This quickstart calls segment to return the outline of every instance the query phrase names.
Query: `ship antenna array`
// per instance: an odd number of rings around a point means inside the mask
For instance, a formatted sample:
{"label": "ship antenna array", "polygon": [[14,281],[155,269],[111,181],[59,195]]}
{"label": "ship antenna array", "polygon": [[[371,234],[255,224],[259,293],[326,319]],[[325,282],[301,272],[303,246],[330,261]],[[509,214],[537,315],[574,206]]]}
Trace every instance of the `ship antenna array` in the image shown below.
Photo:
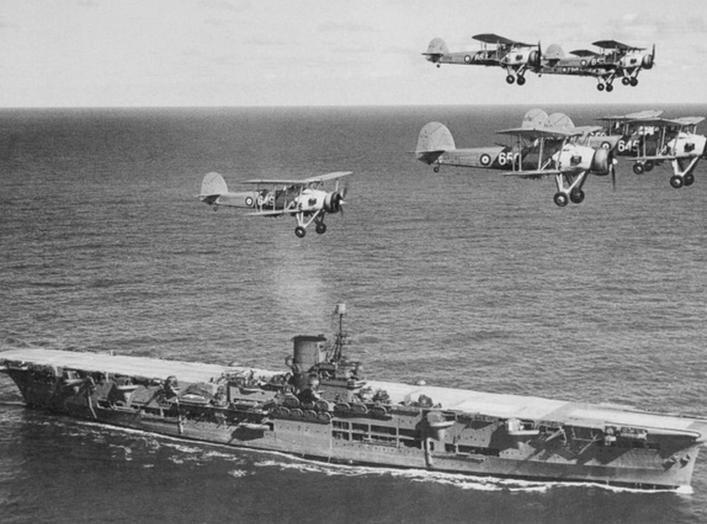
{"label": "ship antenna array", "polygon": [[335,338],[333,356],[333,360],[337,361],[341,359],[342,354],[345,343],[346,336],[343,330],[343,318],[346,313],[346,307],[344,303],[340,303],[335,306],[334,315],[338,315],[338,330]]}

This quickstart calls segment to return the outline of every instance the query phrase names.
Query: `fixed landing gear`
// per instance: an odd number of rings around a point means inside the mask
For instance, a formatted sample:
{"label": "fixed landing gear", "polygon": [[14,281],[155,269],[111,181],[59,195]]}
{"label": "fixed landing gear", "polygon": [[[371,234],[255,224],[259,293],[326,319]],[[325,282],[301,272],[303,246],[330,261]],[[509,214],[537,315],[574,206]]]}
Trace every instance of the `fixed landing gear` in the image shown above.
{"label": "fixed landing gear", "polygon": [[322,222],[320,222],[316,224],[316,231],[318,234],[322,234],[326,232],[327,228],[326,224]]}
{"label": "fixed landing gear", "polygon": [[519,75],[517,78],[517,84],[520,86],[524,85],[526,81],[526,80],[523,75]]}
{"label": "fixed landing gear", "polygon": [[576,190],[571,192],[570,195],[570,200],[575,204],[579,204],[583,202],[585,197],[585,193],[580,189],[581,190]]}
{"label": "fixed landing gear", "polygon": [[434,168],[433,166],[433,172],[438,173],[439,173],[440,168],[439,166],[435,166]]}
{"label": "fixed landing gear", "polygon": [[598,91],[604,91],[605,87],[606,86],[602,83],[598,83],[597,86],[596,85]]}
{"label": "fixed landing gear", "polygon": [[633,88],[634,87],[638,85],[638,81],[637,77],[631,77],[630,80],[630,84]]}
{"label": "fixed landing gear", "polygon": [[515,78],[514,76],[509,74],[509,75],[506,76],[506,81],[509,85],[514,83],[515,82]]}
{"label": "fixed landing gear", "polygon": [[637,175],[640,175],[644,173],[645,169],[644,164],[640,163],[635,163],[632,168],[634,173]]}
{"label": "fixed landing gear", "polygon": [[621,81],[623,85],[628,86],[630,83],[630,78],[628,77],[623,77]]}
{"label": "fixed landing gear", "polygon": [[677,189],[683,187],[683,186],[687,187],[692,185],[695,181],[694,176],[691,172],[682,176],[675,175],[670,178],[670,184],[673,188]]}
{"label": "fixed landing gear", "polygon": [[606,92],[610,92],[613,91],[613,79],[612,79],[608,81],[600,81],[597,85],[597,90],[602,91],[606,90]]}
{"label": "fixed landing gear", "polygon": [[553,198],[555,204],[559,207],[565,207],[568,203],[568,196],[566,193],[560,192],[556,192]]}
{"label": "fixed landing gear", "polygon": [[306,234],[306,231],[304,227],[298,226],[297,226],[294,231],[296,236],[299,238],[303,238]]}

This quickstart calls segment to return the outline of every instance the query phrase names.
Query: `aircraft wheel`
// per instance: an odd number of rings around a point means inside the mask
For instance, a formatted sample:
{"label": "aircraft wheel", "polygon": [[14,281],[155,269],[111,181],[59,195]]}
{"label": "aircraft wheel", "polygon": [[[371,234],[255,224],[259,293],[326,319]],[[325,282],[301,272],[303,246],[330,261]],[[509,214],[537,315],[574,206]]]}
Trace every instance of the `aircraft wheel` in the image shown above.
{"label": "aircraft wheel", "polygon": [[630,85],[634,87],[638,85],[638,79],[636,77],[632,77],[630,80]]}
{"label": "aircraft wheel", "polygon": [[436,67],[439,68],[441,67],[441,64],[436,64]]}
{"label": "aircraft wheel", "polygon": [[598,85],[597,83],[597,90],[602,91],[604,91],[605,87],[603,83],[599,83]]}
{"label": "aircraft wheel", "polygon": [[613,85],[610,83],[606,85],[606,91],[609,92],[613,91]]}
{"label": "aircraft wheel", "polygon": [[689,186],[693,184],[694,182],[694,175],[690,173],[685,175],[684,176],[683,178],[684,186]]}
{"label": "aircraft wheel", "polygon": [[644,165],[640,163],[635,163],[633,166],[633,171],[636,175],[640,175],[644,173]]}
{"label": "aircraft wheel", "polygon": [[506,80],[507,83],[509,84],[513,84],[515,81],[515,77],[512,75],[507,75]]}
{"label": "aircraft wheel", "polygon": [[318,234],[322,234],[326,232],[327,228],[326,224],[322,222],[323,223],[320,223],[316,224],[316,231]]}
{"label": "aircraft wheel", "polygon": [[295,229],[295,235],[300,238],[302,238],[305,236],[306,232],[305,228],[301,227],[302,226],[297,226]]}
{"label": "aircraft wheel", "polygon": [[677,189],[683,186],[683,179],[676,175],[670,178],[670,184],[673,188]]}
{"label": "aircraft wheel", "polygon": [[434,172],[437,173],[438,173],[440,169],[439,166],[435,166],[433,169]]}
{"label": "aircraft wheel", "polygon": [[555,203],[558,207],[563,207],[567,205],[568,203],[568,197],[566,193],[560,192],[556,192],[553,198],[553,199]]}
{"label": "aircraft wheel", "polygon": [[649,160],[644,163],[644,168],[646,172],[647,172],[651,171],[654,167],[655,166],[654,162]]}
{"label": "aircraft wheel", "polygon": [[581,190],[577,190],[570,193],[570,200],[575,204],[579,204],[583,201],[585,197],[585,193]]}
{"label": "aircraft wheel", "polygon": [[630,83],[630,79],[627,77],[623,77],[621,81],[623,85],[628,86]]}
{"label": "aircraft wheel", "polygon": [[517,80],[517,84],[520,86],[524,85],[526,81],[527,80],[523,77],[525,76],[518,76]]}

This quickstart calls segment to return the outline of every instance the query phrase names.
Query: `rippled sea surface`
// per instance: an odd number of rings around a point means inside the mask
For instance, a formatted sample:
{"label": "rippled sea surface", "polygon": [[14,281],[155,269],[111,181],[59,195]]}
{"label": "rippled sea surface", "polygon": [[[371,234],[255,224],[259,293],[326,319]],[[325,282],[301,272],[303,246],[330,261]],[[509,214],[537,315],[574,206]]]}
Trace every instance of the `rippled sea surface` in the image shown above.
{"label": "rippled sea surface", "polygon": [[[281,369],[295,334],[331,333],[335,303],[348,304],[349,355],[364,360],[368,377],[582,401],[620,403],[657,411],[704,415],[707,332],[707,163],[699,165],[693,187],[672,190],[666,165],[638,178],[622,159],[615,191],[607,178],[589,178],[585,203],[561,209],[552,204],[553,180],[513,180],[491,172],[449,168],[436,175],[412,156],[420,127],[432,119],[446,123],[460,147],[488,145],[503,139],[493,131],[518,125],[528,106],[470,107],[112,110],[0,110],[0,349],[32,346],[100,351]],[[694,522],[707,520],[707,452],[698,460],[691,493],[640,493],[581,485],[513,482],[406,471],[320,465],[285,457],[181,441],[55,417],[25,409],[12,382],[0,378],[0,521],[5,522],[152,522]],[[203,173],[219,171],[233,189],[248,178],[298,178],[339,170],[353,170],[344,216],[329,217],[327,234],[294,237],[294,219],[246,217],[229,208],[213,212],[196,199]],[[645,107],[546,107],[568,113],[577,124],[591,124],[596,117]],[[707,115],[707,106],[667,106],[666,116]]]}

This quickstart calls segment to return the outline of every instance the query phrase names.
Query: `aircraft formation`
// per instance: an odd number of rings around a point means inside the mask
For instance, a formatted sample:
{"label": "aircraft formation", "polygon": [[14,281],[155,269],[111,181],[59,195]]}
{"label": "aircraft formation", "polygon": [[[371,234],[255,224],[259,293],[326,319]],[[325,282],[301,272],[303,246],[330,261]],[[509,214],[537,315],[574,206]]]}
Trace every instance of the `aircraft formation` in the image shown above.
{"label": "aircraft formation", "polygon": [[492,33],[476,34],[472,38],[480,42],[480,51],[460,51],[450,52],[444,40],[440,38],[434,38],[422,54],[426,59],[439,67],[443,64],[474,65],[497,67],[504,69],[506,73],[506,83],[511,84],[524,85],[526,81],[525,74],[531,72],[541,75],[545,74],[579,76],[596,78],[598,91],[613,92],[613,82],[619,79],[623,85],[632,86],[638,85],[638,76],[641,70],[651,70],[655,64],[655,44],[650,50],[625,44],[614,40],[600,40],[592,43],[598,50],[581,49],[573,50],[567,56],[559,45],[551,44],[543,54],[541,43],[533,44],[516,41]]}
{"label": "aircraft formation", "polygon": [[[694,171],[699,161],[707,156],[707,138],[697,132],[697,126],[706,118],[699,116],[665,118],[662,111],[648,110],[622,115],[599,116],[593,125],[576,126],[566,114],[558,113],[548,114],[540,109],[532,109],[525,114],[519,127],[496,131],[509,139],[507,144],[468,148],[458,148],[450,130],[441,122],[428,122],[419,132],[415,156],[438,172],[442,166],[498,170],[502,175],[525,179],[554,178],[556,188],[552,201],[559,207],[582,203],[585,198],[585,184],[590,176],[609,177],[615,188],[617,157],[624,157],[632,162],[633,173],[639,175],[650,171],[656,166],[669,162],[672,172],[668,182],[675,189],[694,184]],[[433,38],[423,56],[438,67],[442,64],[482,65],[503,68],[508,84],[524,85],[527,72],[595,77],[599,91],[613,91],[613,81],[620,79],[623,85],[637,86],[639,71],[652,69],[655,63],[655,44],[649,51],[612,40],[601,40],[593,43],[600,51],[581,49],[572,51],[568,58],[557,44],[549,46],[543,54],[541,43],[529,44],[488,33],[473,36],[481,43],[481,50],[474,52],[450,52],[442,38]],[[222,175],[212,172],[204,175],[198,199],[216,209],[222,206],[248,209],[248,215],[273,217],[290,216],[296,219],[295,235],[302,239],[311,223],[318,234],[326,233],[325,215],[342,214],[348,187],[342,181],[353,172],[338,171],[302,179],[259,179],[240,182],[256,188],[237,192],[230,192]]]}
{"label": "aircraft formation", "polygon": [[496,133],[512,137],[512,144],[469,148],[457,148],[451,133],[441,122],[426,123],[419,132],[415,154],[417,159],[433,167],[434,172],[439,172],[441,166],[449,166],[500,170],[503,175],[525,178],[555,177],[557,190],[553,197],[556,206],[563,207],[569,203],[580,204],[585,198],[583,187],[589,175],[610,176],[615,187],[615,168],[618,156],[631,158],[634,173],[639,174],[652,170],[654,166],[669,162],[673,168],[669,183],[675,189],[694,184],[694,170],[700,159],[707,158],[707,137],[697,133],[696,127],[705,117],[661,118],[662,111],[645,111],[623,115],[598,117],[605,125],[575,126],[571,119],[562,113],[548,114],[539,109],[533,109],[526,113],[520,127],[501,130]]}

